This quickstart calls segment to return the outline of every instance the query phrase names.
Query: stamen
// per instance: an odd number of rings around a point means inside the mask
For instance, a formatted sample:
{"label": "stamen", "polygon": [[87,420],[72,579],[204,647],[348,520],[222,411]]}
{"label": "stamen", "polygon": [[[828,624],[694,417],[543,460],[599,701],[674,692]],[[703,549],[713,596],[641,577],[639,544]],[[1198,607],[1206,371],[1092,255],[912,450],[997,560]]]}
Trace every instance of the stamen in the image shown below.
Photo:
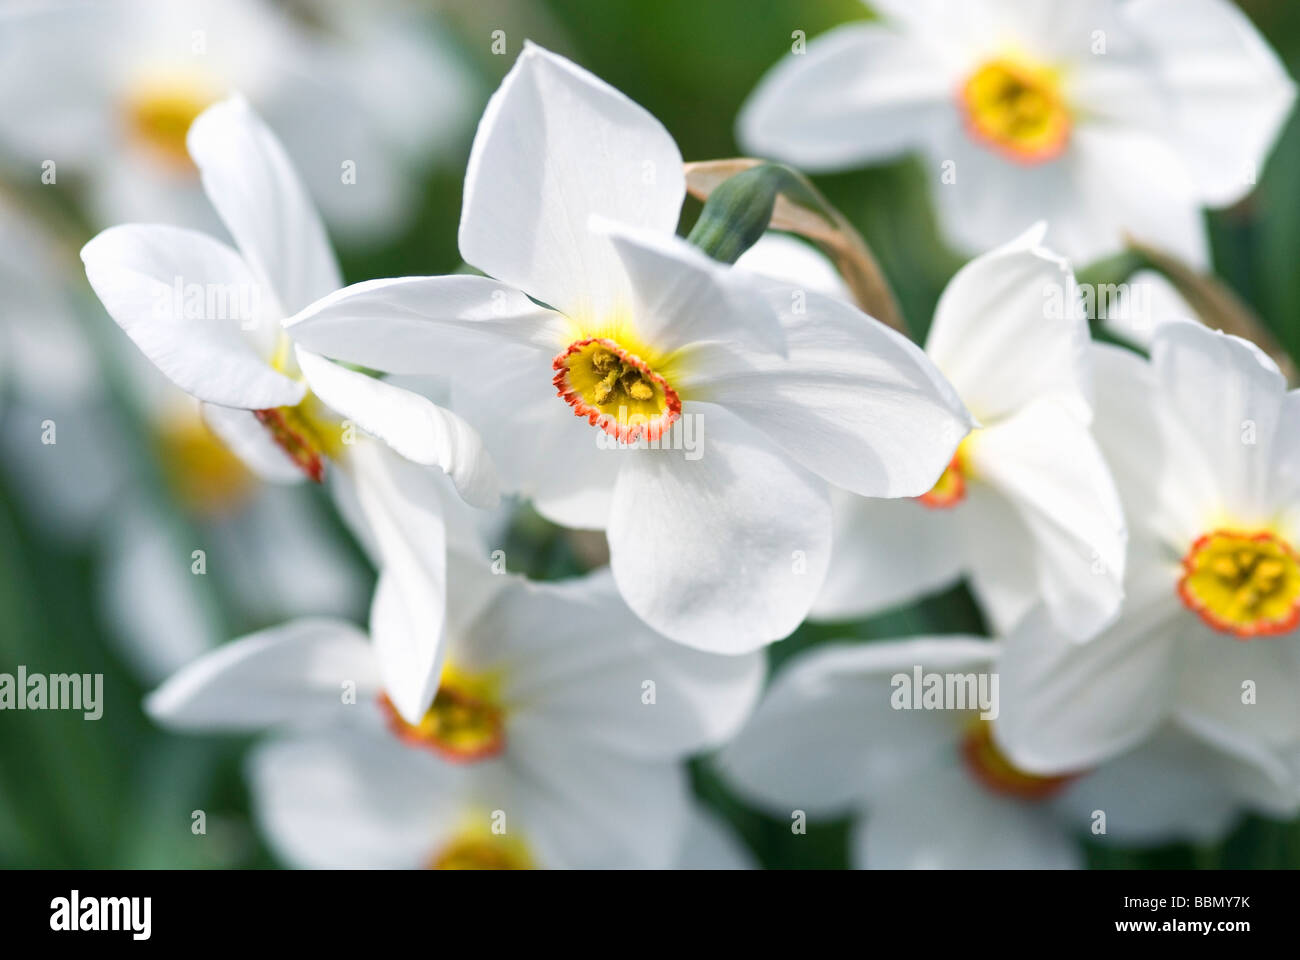
{"label": "stamen", "polygon": [[985,63],[972,73],[959,92],[958,99],[970,134],[1013,160],[1026,164],[1039,164],[1055,159],[1066,149],[1072,126],[1072,117],[1064,98],[1058,73],[1050,68],[1028,64],[1012,58],[1000,58]]}
{"label": "stamen", "polygon": [[681,399],[668,382],[643,359],[612,340],[603,338],[590,338],[574,342],[553,360],[553,367],[556,371],[553,381],[560,397],[573,406],[575,413],[624,443],[632,443],[643,437],[651,441],[657,440],[681,415]]}
{"label": "stamen", "polygon": [[447,760],[466,764],[501,754],[506,745],[505,714],[496,692],[496,683],[491,677],[466,674],[449,665],[444,668],[435,700],[418,724],[412,726],[400,716],[386,695],[381,695],[380,704],[395,735],[410,745],[432,750]]}
{"label": "stamen", "polygon": [[1300,625],[1300,557],[1286,541],[1269,531],[1249,533],[1221,530],[1199,537],[1182,561],[1183,573],[1178,585],[1178,592],[1185,605],[1215,629],[1244,639],[1259,636],[1286,633]]}

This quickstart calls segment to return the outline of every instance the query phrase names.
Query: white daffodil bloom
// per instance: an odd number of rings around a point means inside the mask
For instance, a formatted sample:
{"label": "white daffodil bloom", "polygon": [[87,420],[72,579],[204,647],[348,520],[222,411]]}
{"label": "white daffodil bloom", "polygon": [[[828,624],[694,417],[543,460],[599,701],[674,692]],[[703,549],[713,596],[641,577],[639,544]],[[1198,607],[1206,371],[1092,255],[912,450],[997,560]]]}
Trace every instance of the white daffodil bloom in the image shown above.
{"label": "white daffodil bloom", "polygon": [[740,653],[788,635],[803,619],[820,586],[829,556],[828,482],[866,496],[921,495],[934,484],[971,421],[948,385],[916,346],[839,300],[723,266],[674,235],[685,191],[681,157],[668,132],[641,107],[563,58],[528,44],[484,113],[470,157],[459,238],[463,258],[489,275],[403,278],[360,283],[316,302],[288,322],[293,338],[314,352],[397,374],[451,375],[453,407],[481,432],[507,487],[530,497],[543,516],[567,526],[607,530],[614,578],[632,609],[657,631],[702,649]]}
{"label": "white daffodil bloom", "polygon": [[295,468],[316,480],[322,479],[326,460],[346,454],[352,427],[376,434],[412,461],[449,471],[465,499],[478,505],[493,505],[497,495],[495,474],[476,434],[459,418],[418,395],[329,362],[288,342],[280,320],[341,286],[341,278],[321,221],[279,142],[242,98],[236,97],[210,107],[189,127],[188,148],[210,199],[238,249],[205,234],[169,225],[135,224],[110,228],[91,240],[81,252],[88,279],[113,319],[173,383],[203,402],[207,424],[252,468],[271,481],[293,479]]}
{"label": "white daffodil bloom", "polygon": [[135,218],[201,227],[213,222],[185,147],[187,127],[206,108],[240,90],[281,131],[295,156],[311,157],[309,183],[332,223],[346,228],[351,238],[368,238],[401,223],[413,208],[421,171],[445,144],[459,142],[468,129],[466,104],[473,101],[473,85],[429,19],[387,3],[368,4],[364,22],[335,3],[313,5],[311,25],[262,0],[100,0],[29,3],[19,0],[0,11],[0,153],[60,185],[81,178],[94,222],[107,225]]}
{"label": "white daffodil bloom", "polygon": [[1074,648],[1034,615],[1008,637],[1001,669],[1006,704],[997,730],[1003,746],[1019,765],[1040,773],[1095,764],[1132,746],[1170,717],[1216,744],[1234,749],[1277,776],[1288,770],[1293,788],[1300,795],[1300,717],[1295,695],[1300,686],[1300,391],[1289,391],[1275,364],[1251,343],[1187,321],[1157,325],[1149,361],[1120,347],[1094,346],[1098,412],[1093,429],[1114,473],[1131,524],[1125,606],[1119,621],[1088,644]]}
{"label": "white daffodil bloom", "polygon": [[[281,728],[285,735],[261,746],[249,761],[255,810],[269,840],[287,863],[308,867],[667,867],[674,862],[693,820],[681,759],[694,752],[717,745],[734,733],[756,702],[765,674],[762,654],[726,657],[696,652],[652,633],[624,605],[607,571],[571,581],[535,584],[513,575],[493,575],[480,564],[452,564],[447,652],[434,700],[412,721],[397,712],[377,658],[384,643],[339,620],[301,620],[236,641],[182,670],[148,699],[150,714],[169,726],[195,730]],[[389,630],[406,611],[396,601],[402,585],[385,576],[376,595],[371,627]]]}
{"label": "white daffodil bloom", "polygon": [[839,491],[834,501],[835,533],[830,573],[812,614],[819,619],[848,619],[875,612],[967,578],[996,632],[1006,632],[1040,599],[1063,632],[1085,640],[1117,615],[1123,592],[1125,522],[1108,467],[1091,434],[1092,394],[1088,325],[1075,301],[1077,289],[1070,266],[1041,246],[1044,227],[1040,225],[1011,243],[976,259],[960,270],[941,296],[925,351],[950,381],[981,426],[963,440],[950,465],[933,489],[915,500],[870,500]]}
{"label": "white daffodil bloom", "polygon": [[954,242],[971,252],[984,250],[1042,218],[1051,223],[1050,245],[1080,263],[1119,249],[1127,232],[1200,265],[1209,259],[1200,208],[1226,206],[1248,193],[1294,101],[1294,85],[1277,57],[1243,13],[1226,0],[961,0],[875,0],[885,22],[848,24],[818,38],[771,69],[743,108],[738,123],[738,140],[752,154],[775,157],[810,171],[847,169],[919,151],[926,157],[941,221]]}
{"label": "white daffodil bloom", "polygon": [[861,644],[833,644],[802,655],[779,674],[748,725],[718,757],[719,768],[747,800],[784,821],[800,810],[811,818],[860,815],[852,836],[851,861],[859,868],[1067,868],[1083,866],[1078,838],[1124,846],[1160,844],[1182,839],[1205,843],[1220,837],[1245,810],[1290,817],[1299,805],[1286,788],[1228,752],[1212,749],[1173,724],[1161,729],[1143,744],[1093,769],[1081,768],[1054,776],[1033,775],[1012,765],[992,737],[1000,721],[992,714],[1008,712],[1010,692],[991,683],[1003,668],[998,644],[972,638],[944,637]]}

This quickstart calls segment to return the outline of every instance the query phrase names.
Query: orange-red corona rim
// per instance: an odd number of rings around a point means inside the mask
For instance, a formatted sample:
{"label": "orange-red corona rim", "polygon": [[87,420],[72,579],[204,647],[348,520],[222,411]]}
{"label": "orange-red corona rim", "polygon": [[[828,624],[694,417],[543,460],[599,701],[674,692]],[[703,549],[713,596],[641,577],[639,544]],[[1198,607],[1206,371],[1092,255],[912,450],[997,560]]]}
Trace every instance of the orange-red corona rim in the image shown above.
{"label": "orange-red corona rim", "polygon": [[1286,633],[1300,626],[1300,557],[1289,543],[1270,531],[1245,532],[1229,530],[1217,530],[1199,537],[1182,560],[1182,572],[1177,589],[1182,602],[1212,628],[1242,639]]}
{"label": "orange-red corona rim", "polygon": [[553,359],[554,384],[560,397],[574,409],[574,413],[623,443],[629,444],[644,439],[652,442],[659,439],[681,416],[681,399],[672,386],[643,359],[610,339],[596,337],[575,341]]}

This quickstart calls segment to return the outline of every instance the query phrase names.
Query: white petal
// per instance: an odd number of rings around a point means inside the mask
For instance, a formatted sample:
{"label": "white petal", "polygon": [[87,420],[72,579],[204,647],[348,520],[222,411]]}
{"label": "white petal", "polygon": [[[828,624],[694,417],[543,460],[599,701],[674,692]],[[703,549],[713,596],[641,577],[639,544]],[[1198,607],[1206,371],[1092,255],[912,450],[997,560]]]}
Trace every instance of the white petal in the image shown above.
{"label": "white petal", "polygon": [[847,24],[813,40],[802,53],[786,57],[766,74],[739,113],[737,137],[749,154],[775,157],[811,171],[842,169],[891,159],[922,141],[938,117],[951,109],[952,81],[943,63],[920,40],[885,25]]}
{"label": "white petal", "polygon": [[1023,519],[1011,501],[988,485],[972,482],[966,487],[966,499],[955,508],[963,555],[967,560],[966,577],[992,634],[1000,636],[1010,631],[1040,601],[1036,546]]}
{"label": "white petal", "polygon": [[[1197,198],[1178,156],[1153,134],[1119,125],[1080,126],[1073,131],[1069,150],[1057,160],[1030,167],[1012,161],[972,140],[956,123],[944,141],[926,153],[932,173],[932,194],[946,232],[961,249],[982,253],[1040,221],[1049,223],[1048,245],[1077,264],[1085,264],[1122,249],[1127,232],[1198,266],[1208,263],[1208,245]],[[956,182],[943,182],[942,174],[952,171]]]}
{"label": "white petal", "polygon": [[[274,370],[256,351],[240,327],[268,326],[265,316],[248,310],[261,302],[261,286],[235,251],[203,234],[162,225],[130,225],[106,229],[80,251],[90,283],[114,320],[171,381],[201,400],[233,407],[256,409],[295,405],[303,396],[303,387]],[[193,303],[190,298],[195,289],[204,296],[202,305]],[[208,316],[210,306],[218,315]]]}
{"label": "white petal", "polygon": [[241,462],[263,480],[281,484],[296,484],[305,481],[305,474],[275,441],[267,427],[260,422],[251,410],[201,403],[200,414],[204,423]]}
{"label": "white petal", "polygon": [[[1123,594],[1126,528],[1119,498],[1101,453],[1084,423],[1052,396],[1033,401],[1013,416],[975,435],[969,458],[972,476],[996,488],[1017,511],[1033,542],[1038,586],[1047,609],[1060,629],[1079,640],[1088,638],[1116,616]],[[972,556],[971,565],[979,565],[979,556]]]}
{"label": "white petal", "polygon": [[1250,342],[1194,324],[1172,324],[1160,329],[1152,346],[1152,367],[1164,390],[1201,445],[1212,476],[1217,479],[1223,503],[1204,505],[1231,512],[1239,524],[1268,519],[1274,505],[1269,502],[1273,446],[1287,384],[1273,361]]}
{"label": "white petal", "polygon": [[762,689],[766,666],[761,652],[731,657],[702,653],[660,637],[638,620],[619,596],[608,569],[576,580],[536,584],[514,577],[464,635],[456,638],[454,658],[460,668],[475,671],[500,671],[504,679],[503,699],[512,706],[512,729],[523,724],[559,739],[581,739],[621,753],[652,758],[678,758],[714,746],[730,738],[747,718]]}
{"label": "white petal", "polygon": [[712,260],[678,236],[626,227],[604,218],[593,217],[591,229],[609,238],[630,280],[632,320],[642,341],[665,354],[694,342],[717,340],[747,344],[755,348],[784,353],[785,337],[776,312],[769,306],[748,275]]}
{"label": "white petal", "polygon": [[907,339],[848,304],[808,291],[773,283],[764,290],[769,302],[779,313],[787,336],[788,358],[743,350],[734,343],[703,345],[685,351],[680,387],[693,399],[707,401],[727,408],[772,438],[796,462],[836,485],[864,496],[915,496],[927,492],[940,476],[972,422],[956,394],[926,355]]}
{"label": "white petal", "polygon": [[561,329],[563,322],[554,312],[537,306],[518,290],[486,278],[473,276],[444,276],[371,280],[345,287],[311,305],[284,323],[295,342],[318,354],[396,374],[435,374],[465,376],[497,362],[501,353],[529,349],[541,353],[547,369],[552,356],[567,344]]}
{"label": "white petal", "polygon": [[613,574],[623,596],[639,617],[666,636],[703,650],[736,655],[789,635],[806,615],[824,579],[830,551],[830,512],[826,485],[776,451],[766,438],[719,406],[687,403],[682,415],[694,418],[702,441],[694,455],[671,440],[682,424],[676,424],[664,449],[634,451],[618,474],[608,532]]}
{"label": "white petal", "polygon": [[1076,833],[1090,828],[1095,809],[1106,813],[1106,838],[1122,845],[1133,844],[1155,845],[1186,840],[1204,845],[1220,839],[1246,809],[1236,783],[1252,773],[1242,762],[1191,737],[1173,725],[1160,728],[1150,739],[1071,784],[1053,803]]}
{"label": "white petal", "polygon": [[373,441],[355,444],[350,457],[357,495],[380,555],[380,577],[372,604],[370,630],[379,659],[385,690],[399,714],[411,724],[419,722],[436,694],[445,649],[443,641],[446,621],[447,536],[441,505],[431,483],[437,475],[405,461]]}
{"label": "white petal", "polygon": [[453,382],[453,406],[479,430],[498,467],[504,487],[532,500],[539,513],[560,525],[584,529],[603,529],[608,522],[610,503],[618,471],[631,453],[581,417],[556,393],[550,357],[538,351],[497,352],[493,363],[477,375]]}
{"label": "white petal", "polygon": [[406,747],[394,738],[344,728],[324,735],[272,741],[255,749],[248,758],[247,768],[256,819],[262,832],[280,858],[293,867],[313,869],[370,868],[410,869],[429,865],[444,839],[460,825],[473,770],[442,762],[429,753]]}
{"label": "white petal", "polygon": [[[1182,659],[1178,705],[1178,715],[1228,731],[1240,739],[1275,749],[1300,746],[1300,710],[1296,709],[1296,691],[1300,686],[1300,631],[1276,637],[1262,637],[1244,641],[1201,625],[1189,611],[1182,611],[1187,624],[1179,640]],[[1246,697],[1247,688],[1254,696]]]}
{"label": "white petal", "polygon": [[834,489],[832,493],[833,523],[832,555],[826,581],[810,615],[817,620],[848,620],[872,614],[955,583],[961,576],[964,558],[957,518],[949,510],[932,509],[912,500],[884,500],[865,498]]}
{"label": "white petal", "polygon": [[678,858],[673,866],[679,870],[748,870],[759,868],[756,859],[739,838],[729,823],[697,801],[692,807]]}
{"label": "white petal", "polygon": [[1071,265],[1040,245],[1047,226],[1040,224],[1002,247],[972,260],[953,277],[941,296],[926,343],[926,353],[950,381],[977,418],[987,424],[1011,414],[1036,397],[1056,396],[1085,420],[1090,415],[1091,383],[1088,349],[1090,338],[1086,318],[1078,307],[1077,290]]}
{"label": "white petal", "polygon": [[385,441],[398,453],[417,464],[438,467],[450,477],[466,502],[479,507],[494,507],[500,497],[495,469],[479,435],[459,416],[434,404],[423,396],[341,366],[299,347],[295,354],[312,393],[344,419],[354,421],[360,429]]}
{"label": "white petal", "polygon": [[685,190],[681,156],[667,131],[644,109],[573,63],[528,43],[485,110],[473,146],[467,171],[459,236],[460,254],[472,265],[581,321],[599,321],[618,307],[626,292],[625,278],[607,240],[587,230],[592,213],[668,235],[675,231]]}
{"label": "white petal", "polygon": [[1204,268],[1209,266],[1209,247],[1199,198],[1183,163],[1183,154],[1169,148],[1145,130],[1105,125],[1081,126],[1073,136],[1074,193],[1064,222],[1053,221],[1048,241],[1080,264],[1121,248],[1125,233],[1177,256],[1193,266]]}
{"label": "white petal", "polygon": [[1075,643],[1055,630],[1041,608],[1031,613],[1004,641],[1004,655],[1000,662],[1001,711],[994,728],[998,743],[1015,765],[1030,772],[1049,774],[1079,772],[1125,751],[1146,737],[1170,713],[1177,681],[1174,669],[1178,619],[1184,612],[1170,590],[1169,595],[1131,596],[1123,620],[1085,644]]}
{"label": "white petal", "polygon": [[814,816],[838,816],[954,751],[969,713],[965,711],[895,709],[891,701],[896,692],[905,695],[892,679],[902,673],[910,684],[914,670],[972,672],[987,669],[998,652],[995,643],[953,636],[864,644],[832,643],[801,656],[779,673],[750,723],[718,757],[719,769],[747,800],[782,818],[799,808]]}
{"label": "white petal", "polygon": [[850,290],[829,259],[811,244],[789,234],[769,231],[736,261],[735,268],[843,300],[850,303],[853,299]]}
{"label": "white petal", "polygon": [[[253,730],[272,725],[291,724],[307,725],[346,718],[365,707],[359,702],[378,688],[374,656],[363,632],[342,620],[302,619],[252,634],[219,647],[177,672],[147,698],[146,710],[155,721],[180,729]],[[355,685],[357,700],[350,703],[344,698],[349,683]]]}
{"label": "white petal", "polygon": [[516,777],[514,806],[503,806],[509,822],[522,824],[523,835],[548,866],[587,869],[665,869],[673,864],[689,815],[689,793],[681,763],[648,762],[597,749],[581,741],[549,738],[526,730],[515,734],[509,749],[511,768]]}
{"label": "white petal", "polygon": [[201,175],[204,188],[244,257],[273,292],[285,314],[292,314],[341,286],[341,277],[319,215],[280,143],[242,97],[236,96],[209,107],[190,125],[187,147]]}
{"label": "white petal", "polygon": [[[1133,274],[1127,283],[1119,285],[1116,298],[1111,301],[1105,313],[1104,321],[1107,331],[1144,350],[1150,351],[1156,329],[1167,322],[1200,322],[1195,311],[1164,276],[1152,270],[1142,270]],[[1101,288],[1098,288],[1098,300],[1101,300]],[[1097,310],[1103,310],[1099,301]]]}
{"label": "white petal", "polygon": [[1096,400],[1093,433],[1106,458],[1122,496],[1133,540],[1143,539],[1170,544],[1180,553],[1204,530],[1207,508],[1220,502],[1215,463],[1208,458],[1194,432],[1202,425],[1184,420],[1158,382],[1151,365],[1131,351],[1104,344],[1093,345]]}
{"label": "white petal", "polygon": [[939,766],[912,775],[876,801],[852,840],[854,865],[875,869],[1069,869],[1083,867],[1081,854],[1067,832],[1055,823],[1046,810],[996,796],[982,788],[959,765]]}
{"label": "white petal", "polygon": [[1172,93],[1173,121],[1179,127],[1179,155],[1190,170],[1204,201],[1213,207],[1231,204],[1253,188],[1256,176],[1294,104],[1295,86],[1279,59],[1240,8],[1222,0],[1137,0],[1123,7],[1125,15],[1153,51],[1162,86]]}

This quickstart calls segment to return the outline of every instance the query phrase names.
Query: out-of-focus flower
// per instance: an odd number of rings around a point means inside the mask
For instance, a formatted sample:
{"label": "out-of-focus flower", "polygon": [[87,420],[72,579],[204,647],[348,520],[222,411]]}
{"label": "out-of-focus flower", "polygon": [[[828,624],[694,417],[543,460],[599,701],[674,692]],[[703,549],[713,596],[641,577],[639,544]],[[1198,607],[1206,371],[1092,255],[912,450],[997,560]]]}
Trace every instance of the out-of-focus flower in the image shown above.
{"label": "out-of-focus flower", "polygon": [[467,133],[474,86],[429,18],[391,3],[368,4],[364,19],[337,3],[315,4],[310,25],[261,0],[63,0],[49,3],[10,3],[0,16],[0,149],[26,165],[53,163],[58,177],[84,176],[95,221],[109,224],[131,219],[205,226],[212,221],[184,142],[188,126],[205,108],[239,90],[285,135],[293,155],[312,158],[305,170],[309,185],[331,221],[363,239],[398,227],[417,205],[411,202],[428,159]]}
{"label": "out-of-focus flower", "polygon": [[1288,771],[1295,790],[1300,786],[1300,717],[1295,697],[1300,675],[1300,391],[1289,391],[1275,364],[1251,343],[1186,321],[1157,326],[1149,362],[1129,351],[1105,345],[1094,346],[1097,408],[1094,432],[1113,470],[1130,524],[1125,606],[1119,621],[1087,645],[1073,647],[1035,614],[1007,638],[1001,673],[1007,703],[997,730],[1003,745],[1021,766],[1044,773],[1095,764],[1132,746],[1170,716],[1214,743],[1238,751],[1276,776]]}
{"label": "out-of-focus flower", "polygon": [[[697,652],[657,636],[635,618],[605,572],[570,581],[537,584],[466,562],[450,565],[447,652],[435,698],[413,722],[397,713],[383,680],[376,647],[349,623],[326,620],[300,620],[232,643],[181,671],[148,699],[149,713],[169,726],[191,729],[297,728],[257,749],[249,766],[258,816],[274,848],[295,865],[478,868],[671,866],[693,818],[680,759],[721,742],[743,723],[759,694],[765,672],[761,653],[728,658]],[[401,586],[385,577],[376,594],[371,630],[412,629],[395,597]]]}
{"label": "out-of-focus flower", "polygon": [[489,506],[497,496],[495,474],[477,435],[461,419],[419,395],[327,361],[291,344],[280,320],[342,285],[322,223],[277,139],[238,96],[209,108],[189,127],[189,151],[202,176],[204,188],[239,249],[190,229],[149,224],[113,227],[96,236],[82,251],[88,279],[111,316],[172,382],[204,403],[204,418],[244,461],[270,481],[292,479],[295,468],[319,481],[327,459],[343,456],[350,441],[348,424],[379,436],[410,459],[447,470],[467,500]]}
{"label": "out-of-focus flower", "polygon": [[[747,799],[782,820],[799,811],[813,818],[859,814],[850,855],[855,866],[878,868],[1065,868],[1083,865],[1075,838],[1091,834],[1106,843],[1150,846],[1180,839],[1205,842],[1221,837],[1247,809],[1278,815],[1294,814],[1298,800],[1282,785],[1227,751],[1212,749],[1173,724],[1161,729],[1146,742],[1098,767],[1043,777],[1016,768],[992,739],[999,720],[981,715],[1009,709],[1009,692],[985,683],[1002,668],[998,643],[948,636],[852,645],[835,644],[804,654],[780,673],[750,722],[717,759],[722,771]],[[978,689],[994,694],[980,705]]]}
{"label": "out-of-focus flower", "polygon": [[829,554],[828,481],[867,496],[911,496],[931,487],[971,422],[949,386],[915,345],[839,300],[726,268],[674,235],[684,192],[681,156],[668,133],[642,108],[568,61],[529,44],[486,109],[471,154],[459,238],[463,258],[496,279],[467,276],[408,278],[360,283],[312,305],[288,322],[294,340],[323,355],[393,372],[451,375],[454,407],[482,433],[507,486],[530,497],[541,514],[563,525],[608,531],[614,579],[633,610],[657,631],[702,649],[740,653],[785,636],[801,622],[821,584]]}
{"label": "out-of-focus flower", "polygon": [[125,470],[120,453],[121,427],[107,399],[107,388],[91,342],[85,333],[71,281],[78,276],[73,254],[63,255],[42,223],[0,192],[0,419],[0,464],[28,514],[45,534],[68,542],[83,541],[93,533],[112,495],[119,489]]}
{"label": "out-of-focus flower", "polygon": [[843,26],[809,44],[805,54],[788,56],[767,75],[741,112],[738,136],[747,150],[815,170],[845,169],[919,150],[931,166],[933,193],[945,228],[956,243],[972,252],[985,250],[1040,218],[1051,223],[1051,246],[1082,262],[1121,248],[1126,231],[1199,265],[1209,259],[1200,207],[1230,205],[1248,192],[1294,100],[1294,86],[1278,59],[1247,18],[1227,0],[1075,0],[1067,4],[1010,0],[876,0],[886,22]]}
{"label": "out-of-focus flower", "polygon": [[[156,464],[162,489],[146,485],[138,469],[116,492],[116,506],[101,527],[99,590],[107,621],[122,653],[146,682],[155,684],[226,637],[212,607],[214,583],[229,615],[256,626],[304,615],[351,616],[364,609],[366,589],[360,566],[346,553],[323,513],[322,504],[286,485],[263,482],[203,423],[199,403],[171,384],[132,347],[122,346],[123,376],[146,433],[142,440]],[[204,577],[194,577],[194,550],[202,550]]]}
{"label": "out-of-focus flower", "polygon": [[1088,325],[1076,301],[1077,287],[1069,265],[1042,247],[1043,224],[1007,245],[976,259],[959,271],[942,295],[926,345],[927,354],[950,381],[980,425],[961,443],[953,460],[934,488],[914,501],[871,500],[840,493],[834,500],[835,534],[830,573],[812,614],[823,619],[851,618],[874,612],[947,585],[965,574],[997,632],[1008,630],[1040,599],[1063,631],[1085,640],[1117,615],[1122,596],[1126,523],[1107,465],[1089,430],[1092,402]]}

